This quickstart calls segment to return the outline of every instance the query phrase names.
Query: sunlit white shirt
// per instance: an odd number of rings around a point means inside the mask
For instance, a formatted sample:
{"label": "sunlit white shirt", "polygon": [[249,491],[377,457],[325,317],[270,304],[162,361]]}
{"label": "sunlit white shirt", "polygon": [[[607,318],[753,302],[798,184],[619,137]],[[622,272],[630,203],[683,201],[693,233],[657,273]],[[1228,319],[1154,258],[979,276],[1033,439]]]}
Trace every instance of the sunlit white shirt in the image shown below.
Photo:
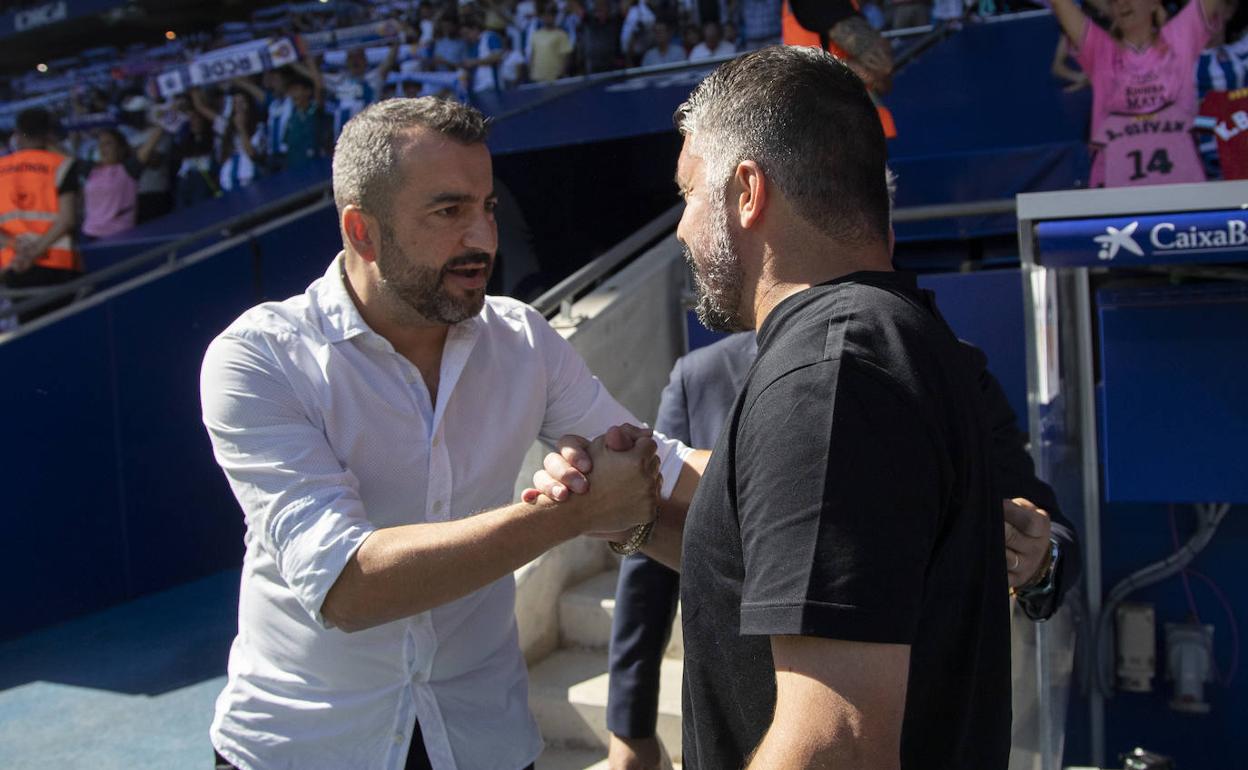
{"label": "sunlit white shirt", "polygon": [[[594,437],[613,424],[635,420],[590,373],[577,353],[534,309],[512,299],[489,297],[479,315],[449,328],[435,404],[418,370],[365,324],[344,285],[338,260],[301,296],[252,308],[212,342],[201,373],[203,415],[216,455],[243,509],[247,526],[237,635],[230,654],[228,682],[218,701],[210,737],[220,753],[240,768],[402,768],[415,719],[419,721],[434,769],[517,770],[534,761],[543,746],[527,702],[527,680],[514,617],[514,581],[511,575],[454,602],[412,617],[348,635],[328,625],[320,611],[324,597],[355,550],[376,528],[458,519],[512,502],[515,481],[528,448],[538,437],[549,442],[568,432]],[[686,450],[673,441],[660,443],[663,476],[673,485]]]}

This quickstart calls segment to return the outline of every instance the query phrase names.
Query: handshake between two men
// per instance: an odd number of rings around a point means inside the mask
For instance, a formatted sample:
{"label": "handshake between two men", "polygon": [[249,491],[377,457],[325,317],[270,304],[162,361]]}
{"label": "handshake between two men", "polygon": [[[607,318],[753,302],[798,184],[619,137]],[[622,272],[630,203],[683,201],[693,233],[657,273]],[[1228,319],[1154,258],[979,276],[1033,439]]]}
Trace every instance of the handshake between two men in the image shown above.
{"label": "handshake between two men", "polygon": [[[580,436],[567,435],[558,440],[557,451],[547,454],[530,487],[521,495],[524,503],[558,503],[568,501],[574,495],[584,495],[582,533],[617,543],[629,542],[637,527],[652,523],[656,525],[652,539],[647,532],[639,544],[634,538],[631,545],[646,545],[646,554],[679,571],[684,517],[703,469],[709,459],[709,451],[698,450],[686,460],[686,469],[668,501],[661,499],[662,478],[651,429],[625,424],[613,427],[592,441]],[[1055,566],[1051,561],[1052,524],[1048,513],[1026,498],[1016,497],[1002,500],[1005,532],[1005,558],[1010,590],[1028,589],[1042,583]],[[667,515],[656,521],[660,507]]]}

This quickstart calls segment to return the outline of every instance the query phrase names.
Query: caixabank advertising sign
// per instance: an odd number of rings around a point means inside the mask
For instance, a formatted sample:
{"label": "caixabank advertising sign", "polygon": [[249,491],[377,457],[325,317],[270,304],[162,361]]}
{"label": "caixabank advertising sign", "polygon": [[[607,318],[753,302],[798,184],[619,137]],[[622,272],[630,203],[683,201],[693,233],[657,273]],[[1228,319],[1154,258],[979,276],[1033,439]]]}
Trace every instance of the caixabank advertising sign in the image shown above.
{"label": "caixabank advertising sign", "polygon": [[1248,208],[1153,215],[1040,222],[1036,227],[1040,264],[1046,267],[1122,267],[1190,263],[1214,263],[1248,261]]}

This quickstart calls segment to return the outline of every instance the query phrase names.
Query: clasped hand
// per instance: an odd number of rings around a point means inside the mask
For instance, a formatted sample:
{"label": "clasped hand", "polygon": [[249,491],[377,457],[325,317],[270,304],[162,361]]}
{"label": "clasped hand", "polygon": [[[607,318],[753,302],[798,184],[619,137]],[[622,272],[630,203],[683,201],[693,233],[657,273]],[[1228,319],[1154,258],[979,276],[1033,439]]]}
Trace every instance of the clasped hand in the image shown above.
{"label": "clasped hand", "polygon": [[525,490],[521,498],[527,503],[567,501],[574,494],[583,495],[588,518],[583,528],[585,534],[621,541],[630,528],[655,519],[662,481],[656,444],[649,429],[624,424],[610,428],[606,433],[591,441],[577,435],[566,435],[557,442],[557,451],[546,455],[542,468],[533,475],[533,487]]}

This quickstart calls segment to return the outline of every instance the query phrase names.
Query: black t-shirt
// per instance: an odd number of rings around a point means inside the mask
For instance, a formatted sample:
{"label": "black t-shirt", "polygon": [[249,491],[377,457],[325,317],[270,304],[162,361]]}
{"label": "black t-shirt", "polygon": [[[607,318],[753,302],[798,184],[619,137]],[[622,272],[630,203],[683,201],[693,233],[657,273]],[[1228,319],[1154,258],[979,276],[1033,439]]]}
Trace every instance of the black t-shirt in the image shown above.
{"label": "black t-shirt", "polygon": [[682,597],[685,648],[684,751],[685,767],[716,770],[741,767],[769,728],[776,700],[770,635],[805,635],[855,641],[912,645],[900,760],[903,768],[990,770],[1007,766],[1011,720],[1008,603],[1001,506],[990,481],[990,436],[975,363],[936,311],[934,299],[905,274],[861,272],[806,290],[779,303],[758,333],[758,359],[736,403],[693,500],[684,534]]}
{"label": "black t-shirt", "polygon": [[69,166],[64,172],[57,184],[56,190],[58,195],[69,193],[78,193],[81,188],[80,178],[83,174],[83,170],[81,162],[76,160],[68,160]]}

